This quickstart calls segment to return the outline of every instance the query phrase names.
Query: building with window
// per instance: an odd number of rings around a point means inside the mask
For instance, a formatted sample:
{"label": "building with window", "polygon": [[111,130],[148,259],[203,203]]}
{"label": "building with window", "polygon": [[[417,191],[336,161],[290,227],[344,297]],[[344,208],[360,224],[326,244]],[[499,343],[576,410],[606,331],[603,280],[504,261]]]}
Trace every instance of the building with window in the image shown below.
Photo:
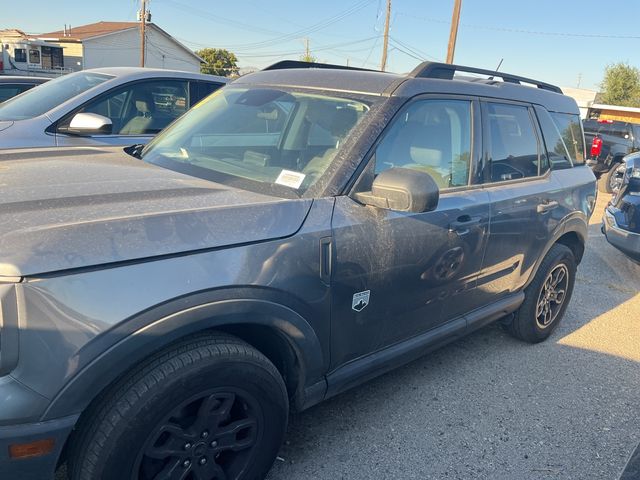
{"label": "building with window", "polygon": [[71,71],[70,69],[65,68],[63,50],[61,46],[55,45],[30,36],[18,29],[0,30],[0,74],[17,75],[28,75],[50,77]]}
{"label": "building with window", "polygon": [[[48,45],[64,48],[64,64],[74,71],[92,68],[118,66],[140,66],[141,39],[139,22],[103,22],[75,27],[66,27],[62,30],[42,34],[37,37]],[[145,40],[145,67],[172,69],[199,73],[202,60],[191,50],[155,24],[147,22]]]}

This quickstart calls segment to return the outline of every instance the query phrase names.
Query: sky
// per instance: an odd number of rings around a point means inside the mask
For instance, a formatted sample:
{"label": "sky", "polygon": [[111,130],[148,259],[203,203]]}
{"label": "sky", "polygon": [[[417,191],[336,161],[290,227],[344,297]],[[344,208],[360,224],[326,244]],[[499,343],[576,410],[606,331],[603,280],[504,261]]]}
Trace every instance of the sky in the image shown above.
{"label": "sky", "polygon": [[[567,87],[579,87],[597,90],[606,65],[622,61],[640,68],[640,30],[637,26],[640,15],[640,0],[620,0],[608,3],[601,0],[463,0],[455,57],[457,64],[493,69],[503,60],[500,70]],[[226,48],[235,53],[241,67],[261,68],[284,58],[297,59],[304,53],[307,38],[311,54],[319,61],[379,69],[381,56],[386,0],[325,0],[312,2],[285,0],[150,0],[148,4],[153,22],[194,50],[205,47]],[[443,61],[446,56],[453,0],[392,0],[389,53],[387,70],[402,73],[408,72],[423,60]],[[0,28],[17,28],[33,34],[61,30],[65,24],[76,26],[99,21],[135,21],[140,0],[28,0],[28,15],[23,8],[1,8],[10,5],[9,0],[0,0]]]}

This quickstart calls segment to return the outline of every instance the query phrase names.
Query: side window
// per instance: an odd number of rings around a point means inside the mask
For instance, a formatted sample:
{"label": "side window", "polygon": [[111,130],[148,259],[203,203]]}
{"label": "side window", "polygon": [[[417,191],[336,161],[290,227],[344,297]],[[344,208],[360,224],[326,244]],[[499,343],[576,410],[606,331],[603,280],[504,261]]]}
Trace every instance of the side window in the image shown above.
{"label": "side window", "polygon": [[40,51],[36,49],[30,49],[29,52],[29,63],[38,64],[40,63]]}
{"label": "side window", "polygon": [[550,112],[551,117],[564,144],[572,162],[575,165],[581,165],[585,163],[585,151],[584,138],[582,130],[579,115],[562,113]]}
{"label": "side window", "polygon": [[172,80],[165,81],[140,82],[116,89],[90,102],[64,120],[60,125],[67,126],[74,114],[82,112],[95,113],[110,118],[113,125],[112,134],[130,135],[156,134],[188,109],[188,81]]}
{"label": "side window", "polygon": [[546,157],[541,158],[536,133],[528,107],[516,105],[491,103],[487,103],[489,151],[490,157],[490,182],[497,182],[538,176],[540,172],[546,170]]}
{"label": "side window", "polygon": [[26,85],[4,84],[6,85],[0,85],[0,103],[5,101],[27,90],[30,87]]}
{"label": "side window", "polygon": [[22,48],[18,48],[14,49],[14,58],[16,62],[26,63],[27,61],[26,49]]}
{"label": "side window", "polygon": [[441,189],[468,185],[470,167],[472,118],[471,102],[463,100],[422,100],[414,102],[402,111],[377,147],[375,154],[375,174],[391,168],[400,167],[418,170],[429,173]]}

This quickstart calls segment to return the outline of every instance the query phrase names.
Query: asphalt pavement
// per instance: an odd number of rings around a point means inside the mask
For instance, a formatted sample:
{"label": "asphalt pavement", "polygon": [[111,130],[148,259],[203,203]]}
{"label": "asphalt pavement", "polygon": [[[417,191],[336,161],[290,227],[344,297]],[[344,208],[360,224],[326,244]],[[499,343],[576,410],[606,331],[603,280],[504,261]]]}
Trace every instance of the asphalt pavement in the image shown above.
{"label": "asphalt pavement", "polygon": [[515,340],[494,324],[423,358],[299,414],[291,416],[287,439],[267,480],[336,479],[619,479],[627,460],[640,441],[640,268],[606,243],[599,226],[607,195],[601,195],[590,227],[588,247],[579,269],[572,301],[563,320],[550,339],[541,344],[531,345]]}

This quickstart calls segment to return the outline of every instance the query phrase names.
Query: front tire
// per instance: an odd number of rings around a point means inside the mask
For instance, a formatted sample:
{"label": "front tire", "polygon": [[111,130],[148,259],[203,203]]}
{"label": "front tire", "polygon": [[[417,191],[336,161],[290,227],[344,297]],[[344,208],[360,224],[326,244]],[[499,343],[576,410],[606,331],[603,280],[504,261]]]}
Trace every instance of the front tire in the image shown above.
{"label": "front tire", "polygon": [[217,334],[206,334],[179,342],[152,357],[121,380],[84,415],[72,440],[69,468],[71,480],[125,479],[138,480],[235,480],[254,480],[263,478],[271,467],[284,436],[288,414],[288,396],[283,380],[274,365],[257,350],[235,337]]}
{"label": "front tire", "polygon": [[574,285],[577,266],[573,252],[566,245],[554,244],[543,260],[533,280],[525,290],[525,300],[516,313],[508,329],[513,336],[527,342],[536,343],[543,341],[548,338],[560,322],[570,301]]}

